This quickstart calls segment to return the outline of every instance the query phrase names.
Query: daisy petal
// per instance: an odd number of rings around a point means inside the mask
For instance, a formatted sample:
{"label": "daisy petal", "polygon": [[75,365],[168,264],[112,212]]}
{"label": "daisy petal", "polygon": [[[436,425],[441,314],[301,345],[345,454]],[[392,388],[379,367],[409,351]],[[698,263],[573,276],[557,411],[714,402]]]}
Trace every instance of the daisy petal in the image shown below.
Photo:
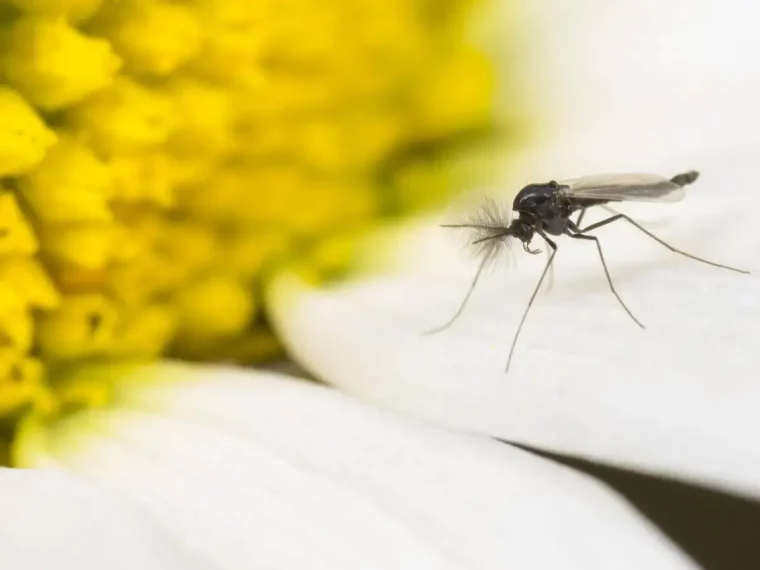
{"label": "daisy petal", "polygon": [[691,568],[690,562],[613,492],[595,481],[546,460],[481,437],[451,433],[363,405],[332,390],[274,374],[163,365],[142,374],[176,379],[124,389],[119,410],[91,412],[48,431],[37,441],[36,462],[76,471],[133,501],[198,557],[228,570],[254,568],[330,568],[502,569]]}
{"label": "daisy petal", "polygon": [[80,570],[121,569],[162,570],[203,568],[189,563],[188,559],[180,555],[177,547],[146,518],[139,515],[134,508],[71,474],[28,470],[0,469],[0,567],[18,570],[72,569]]}

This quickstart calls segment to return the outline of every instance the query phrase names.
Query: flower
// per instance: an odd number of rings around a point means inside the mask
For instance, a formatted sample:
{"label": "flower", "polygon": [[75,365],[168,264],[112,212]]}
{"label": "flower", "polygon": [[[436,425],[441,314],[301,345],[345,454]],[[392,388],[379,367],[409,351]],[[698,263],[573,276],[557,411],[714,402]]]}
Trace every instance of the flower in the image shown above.
{"label": "flower", "polygon": [[[160,38],[125,38],[136,60],[125,67],[153,76],[149,86],[118,76],[110,95],[94,94],[92,107],[66,115],[91,144],[128,154],[118,163],[126,194],[174,205],[162,174],[146,188],[133,182],[146,173],[180,168],[185,181],[214,172],[218,201],[199,191],[192,197],[197,224],[166,224],[142,210],[115,211],[124,227],[94,222],[61,229],[43,244],[77,256],[85,252],[76,243],[94,244],[82,259],[97,268],[100,257],[140,258],[142,251],[118,249],[118,236],[136,224],[182,262],[119,277],[136,323],[127,337],[143,345],[137,352],[122,338],[114,342],[120,310],[97,290],[98,271],[54,274],[73,288],[60,298],[38,278],[35,288],[15,288],[39,303],[54,303],[64,318],[35,321],[8,295],[15,347],[28,345],[37,326],[48,331],[48,350],[64,353],[41,381],[17,383],[36,393],[10,450],[17,465],[43,470],[0,470],[1,563],[14,568],[115,566],[157,568],[215,567],[540,568],[690,568],[694,565],[616,494],[584,476],[490,439],[495,435],[686,476],[756,494],[757,467],[751,444],[757,391],[749,375],[757,369],[744,327],[757,313],[752,281],[738,282],[697,269],[667,272],[653,252],[637,250],[632,234],[604,250],[626,254],[625,263],[646,265],[663,288],[631,283],[622,292],[640,292],[668,323],[691,319],[679,341],[654,326],[655,341],[627,338],[618,307],[573,321],[593,275],[602,278],[596,260],[565,247],[553,298],[541,298],[546,312],[535,311],[531,321],[548,333],[544,345],[529,339],[509,378],[501,374],[504,352],[492,335],[519,306],[500,284],[489,283],[456,330],[423,340],[419,336],[446,307],[455,305],[470,276],[433,223],[416,223],[365,237],[343,231],[271,275],[265,295],[252,299],[214,273],[177,289],[186,330],[180,346],[202,348],[203,333],[235,330],[235,318],[264,304],[292,355],[319,377],[370,403],[291,377],[266,372],[117,358],[154,356],[166,329],[176,325],[174,305],[140,305],[148,279],[203,266],[220,254],[203,230],[211,213],[262,223],[285,211],[283,202],[266,201],[252,214],[235,210],[241,172],[217,170],[216,154],[228,144],[223,131],[193,139],[204,123],[166,112],[166,95],[151,83],[187,51],[169,48],[161,58]],[[513,180],[551,162],[558,171],[647,160],[663,167],[696,158],[709,170],[747,180],[747,160],[739,152],[756,134],[714,138],[710,149],[693,132],[711,128],[737,135],[748,115],[736,105],[726,113],[710,97],[696,100],[700,113],[689,113],[682,100],[689,78],[726,71],[731,58],[756,51],[721,43],[717,68],[680,66],[672,97],[643,98],[635,61],[662,37],[688,47],[716,28],[711,13],[689,3],[689,27],[674,27],[667,7],[638,3],[621,16],[605,3],[590,3],[608,23],[590,30],[567,14],[543,14],[542,29],[559,32],[542,40],[574,80],[564,84],[559,73],[542,78],[541,88],[561,96],[554,109],[578,110],[583,129],[566,128],[563,145],[534,152],[509,174]],[[754,197],[746,191],[734,195],[740,211],[728,210],[725,197],[710,197],[709,173],[704,197],[684,203],[706,248],[718,246],[704,230],[716,222],[725,244],[747,248],[744,222],[755,210]],[[232,79],[219,61],[245,62],[258,48],[232,34],[217,37],[193,56],[188,68],[219,81]],[[279,62],[324,55],[331,42],[307,33],[315,23],[329,27],[331,12],[321,12],[305,25],[276,30],[304,36],[279,54]],[[319,120],[298,134],[311,162],[328,171],[337,166],[330,130]],[[15,200],[7,200],[13,238],[28,262],[38,244]],[[622,90],[611,97],[609,82],[580,68],[593,56],[615,55]],[[198,2],[231,28],[262,15],[234,9],[246,5]],[[173,162],[165,153],[135,165],[130,152],[161,140],[184,158]],[[141,22],[161,22],[173,10],[136,7],[119,31]],[[283,146],[275,131],[248,142],[259,158]],[[320,202],[295,220],[295,228],[310,228],[331,210]],[[179,81],[171,91],[220,101],[204,84]],[[234,315],[205,311],[202,300],[211,291]],[[86,332],[99,362],[74,359]],[[594,319],[602,319],[610,333],[597,340],[582,328]],[[404,55],[414,61],[409,33],[392,21]],[[294,198],[292,172],[266,172]],[[68,16],[96,9],[80,0],[57,10]],[[672,59],[656,57],[658,73],[673,81]],[[84,201],[76,211],[85,216],[103,215],[96,202]],[[294,100],[253,101],[256,114]],[[27,262],[28,274],[44,277],[49,267]],[[89,161],[82,149],[66,148],[70,161]],[[329,282],[353,255],[353,273]],[[701,282],[729,296],[700,296]],[[359,74],[352,86],[365,88],[377,79]],[[398,177],[405,181],[426,179],[414,168]],[[733,350],[738,358],[717,360],[719,347]],[[648,138],[666,123],[673,137]],[[381,409],[394,407],[446,426]],[[720,324],[726,338],[704,340]],[[90,193],[99,181],[95,177],[80,179]],[[63,178],[77,174],[58,158]],[[93,120],[101,110],[115,111],[109,120]],[[736,31],[754,20],[737,15]],[[274,248],[283,247],[276,234],[266,236]],[[616,59],[635,52],[627,67]],[[701,315],[721,317],[700,326]],[[730,212],[733,225],[715,218]],[[258,235],[245,245],[256,251]],[[512,288],[530,284],[510,278]],[[698,342],[692,355],[685,341]]]}
{"label": "flower", "polygon": [[[280,355],[282,348],[268,325],[260,293],[263,279],[273,267],[312,247],[318,272],[335,271],[346,265],[341,249],[331,245],[331,235],[364,230],[376,221],[424,207],[448,190],[450,173],[440,174],[446,150],[460,140],[499,129],[493,115],[493,63],[464,31],[477,3],[458,0],[440,11],[425,0],[383,3],[342,1],[326,5],[310,1],[270,2],[189,0],[60,1],[14,0],[0,22],[0,113],[4,130],[0,150],[0,269],[3,298],[0,318],[0,418],[6,426],[0,439],[11,440],[15,423],[30,410],[51,413],[103,399],[103,387],[61,391],[50,370],[94,359],[153,359],[166,356],[190,360],[255,363]],[[410,193],[401,179],[413,170],[421,190]]]}

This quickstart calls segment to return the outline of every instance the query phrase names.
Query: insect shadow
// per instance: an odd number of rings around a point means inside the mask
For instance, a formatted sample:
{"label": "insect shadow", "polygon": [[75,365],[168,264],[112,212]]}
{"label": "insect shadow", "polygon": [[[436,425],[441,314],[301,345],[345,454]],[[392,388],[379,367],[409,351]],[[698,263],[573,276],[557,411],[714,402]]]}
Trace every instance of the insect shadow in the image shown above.
{"label": "insect shadow", "polygon": [[[499,207],[495,200],[487,200],[473,217],[460,224],[446,224],[441,227],[469,230],[471,237],[470,244],[481,263],[464,298],[453,316],[444,324],[426,332],[427,335],[440,332],[451,326],[462,313],[484,269],[502,254],[514,238],[520,241],[524,252],[535,255],[542,251],[529,245],[537,234],[550,248],[548,259],[521,318],[511,345],[505,371],[509,370],[520,333],[536,297],[552,265],[558,248],[551,236],[566,236],[573,239],[595,243],[610,290],[630,318],[641,328],[646,328],[632,313],[616,290],[608,269],[599,239],[589,233],[617,221],[625,221],[673,252],[708,265],[745,274],[750,272],[707,260],[671,246],[625,214],[617,213],[603,220],[581,228],[584,215],[589,208],[620,202],[642,201],[647,202],[677,202],[685,197],[684,187],[696,181],[699,175],[698,171],[688,171],[669,178],[651,174],[599,174],[559,182],[555,181],[526,185],[514,198],[512,209],[518,216],[510,220],[511,213]],[[577,218],[574,222],[570,217],[577,213]]]}

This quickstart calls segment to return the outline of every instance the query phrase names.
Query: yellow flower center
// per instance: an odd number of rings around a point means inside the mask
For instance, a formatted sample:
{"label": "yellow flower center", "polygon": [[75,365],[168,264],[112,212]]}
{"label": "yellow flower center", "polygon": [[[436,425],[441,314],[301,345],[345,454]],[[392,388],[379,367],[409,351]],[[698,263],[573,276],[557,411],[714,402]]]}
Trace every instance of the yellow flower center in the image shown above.
{"label": "yellow flower center", "polygon": [[327,271],[339,266],[347,248],[328,238],[366,227],[371,220],[426,206],[449,190],[445,159],[452,143],[493,129],[493,64],[466,40],[466,23],[475,0],[334,0],[9,0],[0,19],[0,171],[6,182],[0,189],[0,419],[9,426],[28,409],[54,412],[75,405],[97,405],[108,398],[106,387],[90,383],[54,385],[45,372],[52,366],[102,358],[149,359],[164,355],[193,359],[253,362],[275,355],[280,347],[269,331],[258,294],[260,281],[272,265],[312,247]]}

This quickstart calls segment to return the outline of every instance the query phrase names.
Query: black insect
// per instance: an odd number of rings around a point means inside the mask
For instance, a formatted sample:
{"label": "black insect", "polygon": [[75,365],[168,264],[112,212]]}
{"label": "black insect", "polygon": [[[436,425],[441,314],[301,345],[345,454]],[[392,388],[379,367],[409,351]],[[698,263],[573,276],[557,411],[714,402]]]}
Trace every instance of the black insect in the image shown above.
{"label": "black insect", "polygon": [[[581,222],[587,209],[613,202],[637,201],[672,202],[681,200],[684,195],[684,187],[696,181],[699,175],[697,171],[689,171],[668,179],[657,175],[643,174],[625,174],[595,175],[559,182],[553,181],[525,186],[514,199],[512,209],[518,216],[512,220],[491,201],[483,207],[474,219],[461,224],[450,224],[442,227],[469,229],[473,234],[472,244],[481,260],[479,268],[464,299],[453,317],[446,324],[427,332],[431,334],[447,329],[462,313],[485,267],[502,253],[514,237],[518,239],[527,253],[538,254],[541,250],[531,248],[530,243],[537,233],[550,248],[548,260],[524,312],[511,345],[506,367],[508,372],[519,335],[536,296],[550,269],[557,251],[557,245],[549,236],[565,235],[573,239],[595,242],[610,289],[622,307],[635,323],[643,329],[644,325],[634,316],[615,289],[607,267],[599,239],[590,232],[619,220],[624,220],[673,252],[710,265],[746,274],[750,272],[706,260],[673,247],[656,236],[625,214],[617,213],[601,221],[581,229]],[[575,222],[570,219],[576,212],[578,216]]]}

